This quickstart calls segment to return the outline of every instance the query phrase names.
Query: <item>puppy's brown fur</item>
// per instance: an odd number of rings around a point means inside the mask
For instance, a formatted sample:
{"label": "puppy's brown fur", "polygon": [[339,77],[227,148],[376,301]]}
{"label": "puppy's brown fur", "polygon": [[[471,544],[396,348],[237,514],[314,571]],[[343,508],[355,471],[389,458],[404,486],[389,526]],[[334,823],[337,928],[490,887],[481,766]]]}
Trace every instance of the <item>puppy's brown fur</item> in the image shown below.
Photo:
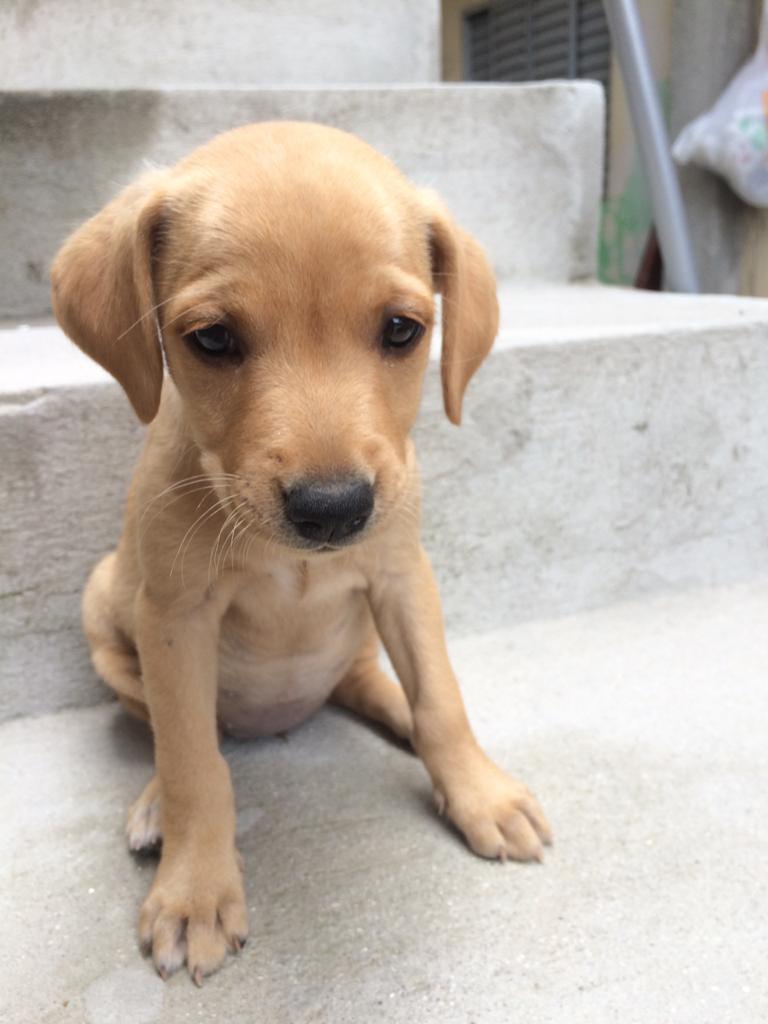
{"label": "puppy's brown fur", "polygon": [[[291,728],[330,698],[384,724],[411,742],[430,775],[438,803],[479,855],[539,859],[550,829],[533,796],[489,761],[473,737],[446,651],[440,603],[427,558],[420,545],[418,482],[410,431],[416,418],[434,315],[433,291],[443,294],[442,380],[446,413],[458,424],[465,387],[490,348],[497,329],[496,284],[482,251],[451,219],[434,195],[412,187],[389,161],[352,136],[321,126],[283,123],[248,126],[220,136],[169,171],[153,172],[125,191],[67,241],[53,265],[55,314],[71,338],[119,380],[142,421],[153,423],[131,485],[119,547],[95,568],[84,595],[84,622],[96,669],[129,709],[152,720],[157,774],[131,813],[128,838],[135,847],[163,838],[161,863],[140,917],[140,934],[164,977],[184,962],[197,982],[247,937],[246,905],[234,839],[235,815],[229,771],[219,751],[217,724],[238,734],[262,734]],[[300,482],[351,478],[372,484],[376,502],[369,521],[350,543],[324,551],[298,535],[286,516],[286,495]],[[408,317],[426,328],[422,340],[401,352],[382,346],[382,326],[392,316]],[[231,358],[207,360],[194,345],[194,332],[223,324],[238,342]],[[378,636],[383,640],[403,689],[377,667]]]}

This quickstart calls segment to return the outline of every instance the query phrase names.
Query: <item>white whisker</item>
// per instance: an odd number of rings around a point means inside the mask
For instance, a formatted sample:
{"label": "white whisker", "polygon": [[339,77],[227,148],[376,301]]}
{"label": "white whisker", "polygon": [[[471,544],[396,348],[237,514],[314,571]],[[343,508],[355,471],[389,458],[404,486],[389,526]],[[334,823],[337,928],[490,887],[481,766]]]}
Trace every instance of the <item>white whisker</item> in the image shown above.
{"label": "white whisker", "polygon": [[177,561],[181,555],[181,574],[182,586],[184,582],[184,562],[186,554],[185,543],[188,547],[195,534],[203,523],[208,519],[220,511],[230,500],[229,496],[220,499],[210,508],[201,514],[188,529],[184,535],[175,555],[168,575],[172,577]]}

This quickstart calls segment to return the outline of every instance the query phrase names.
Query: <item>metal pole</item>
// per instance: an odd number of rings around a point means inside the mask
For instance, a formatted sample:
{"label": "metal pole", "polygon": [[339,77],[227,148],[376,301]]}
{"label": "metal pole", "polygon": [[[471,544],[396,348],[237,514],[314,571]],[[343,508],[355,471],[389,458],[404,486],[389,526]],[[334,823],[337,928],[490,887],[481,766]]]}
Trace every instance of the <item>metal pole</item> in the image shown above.
{"label": "metal pole", "polygon": [[568,78],[575,79],[578,75],[578,35],[579,13],[579,0],[569,0],[568,19],[569,23],[568,30]]}
{"label": "metal pole", "polygon": [[635,0],[603,0],[614,46],[616,50],[626,90],[634,127],[651,193],[655,224],[663,257],[666,284],[673,291],[694,293],[699,291],[697,273],[689,236],[679,183],[672,161],[669,143],[650,67],[641,23],[636,10]]}

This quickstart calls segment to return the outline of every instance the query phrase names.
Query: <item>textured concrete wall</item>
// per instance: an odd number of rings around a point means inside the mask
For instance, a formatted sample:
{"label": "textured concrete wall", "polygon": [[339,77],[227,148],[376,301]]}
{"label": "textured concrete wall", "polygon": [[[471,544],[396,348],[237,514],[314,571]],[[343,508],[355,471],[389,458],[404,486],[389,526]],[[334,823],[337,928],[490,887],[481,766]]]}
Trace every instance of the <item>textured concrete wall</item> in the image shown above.
{"label": "textured concrete wall", "polygon": [[47,267],[63,238],[141,171],[147,162],[172,163],[218,132],[253,120],[288,119],[319,121],[352,130],[394,159],[415,181],[438,189],[459,220],[485,244],[500,276],[558,282],[594,274],[601,171],[603,96],[595,83],[562,83],[530,86],[447,86],[380,89],[189,91],[0,94],[0,122],[4,138],[0,151],[0,318],[41,315],[50,309]]}
{"label": "textured concrete wall", "polygon": [[608,305],[604,309],[609,326],[604,332],[562,333],[556,342],[545,339],[500,351],[473,384],[461,430],[452,433],[442,425],[437,389],[428,387],[418,436],[423,454],[426,546],[435,553],[450,624],[458,631],[490,628],[518,619],[566,612],[664,590],[750,578],[768,570],[768,349],[765,343],[768,317],[761,323],[666,324],[661,308],[659,321],[636,324],[621,319],[622,309]]}
{"label": "textured concrete wall", "polygon": [[126,484],[141,432],[133,414],[115,387],[106,384],[59,389],[9,400],[0,405],[0,489],[3,513],[0,522],[0,720],[9,713],[39,713],[52,703],[58,707],[95,701],[105,696],[92,674],[79,624],[79,596],[89,570],[101,554],[113,547],[118,534]]}
{"label": "textured concrete wall", "polygon": [[69,88],[148,88],[166,86],[417,82],[434,81],[439,77],[439,0],[236,0],[6,0],[0,7],[0,88],[22,89]]}
{"label": "textured concrete wall", "polygon": [[[451,427],[443,415],[436,364],[431,364],[416,438],[424,477],[424,535],[441,583],[448,627],[454,635],[503,626],[514,620],[564,612],[666,589],[749,578],[768,569],[768,474],[764,454],[768,447],[768,303],[745,300],[698,299],[574,287],[507,294],[503,306],[507,331],[469,389],[462,428]],[[0,528],[0,718],[96,701],[107,695],[92,676],[79,626],[79,595],[85,575],[101,553],[112,548],[119,533],[124,493],[141,435],[122,392],[60,336],[47,348],[24,336],[16,361],[26,366],[0,393],[0,491],[4,498]],[[66,365],[56,370],[56,347]],[[14,341],[0,336],[9,353]]]}
{"label": "textured concrete wall", "polygon": [[[703,3],[699,0],[676,0],[674,8],[670,85],[671,99],[670,123],[673,138],[689,122],[712,106],[735,73],[753,51],[756,43],[756,30],[761,0],[720,0],[716,3]],[[736,293],[740,291],[741,271],[740,266],[750,222],[757,217],[757,212],[739,199],[722,179],[708,171],[690,166],[679,169],[688,219],[702,290],[706,292]]]}

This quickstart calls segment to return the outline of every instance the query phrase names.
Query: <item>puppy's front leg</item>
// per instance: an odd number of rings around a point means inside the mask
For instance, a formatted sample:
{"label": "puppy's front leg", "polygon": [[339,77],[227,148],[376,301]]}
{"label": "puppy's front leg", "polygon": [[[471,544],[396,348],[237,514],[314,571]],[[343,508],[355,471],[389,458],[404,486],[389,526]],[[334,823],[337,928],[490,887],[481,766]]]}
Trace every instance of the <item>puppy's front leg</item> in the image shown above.
{"label": "puppy's front leg", "polygon": [[167,602],[155,601],[144,591],[137,600],[137,641],[154,736],[156,764],[162,802],[163,850],[156,877],[141,912],[139,929],[142,943],[151,950],[156,967],[164,978],[187,960],[189,972],[196,983],[220,965],[228,948],[238,952],[247,935],[247,911],[235,844],[235,809],[229,769],[219,750],[216,720],[218,637],[221,609],[212,601],[202,601],[196,608],[180,610]]}
{"label": "puppy's front leg", "polygon": [[507,776],[481,750],[470,728],[460,692],[447,655],[439,596],[427,556],[421,548],[400,552],[394,569],[378,574],[371,584],[370,599],[377,627],[412,707],[414,726],[412,743],[431,777],[439,810],[445,811],[478,855],[493,858],[525,860],[542,859],[542,845],[551,843],[551,832],[540,806],[525,786]]}

